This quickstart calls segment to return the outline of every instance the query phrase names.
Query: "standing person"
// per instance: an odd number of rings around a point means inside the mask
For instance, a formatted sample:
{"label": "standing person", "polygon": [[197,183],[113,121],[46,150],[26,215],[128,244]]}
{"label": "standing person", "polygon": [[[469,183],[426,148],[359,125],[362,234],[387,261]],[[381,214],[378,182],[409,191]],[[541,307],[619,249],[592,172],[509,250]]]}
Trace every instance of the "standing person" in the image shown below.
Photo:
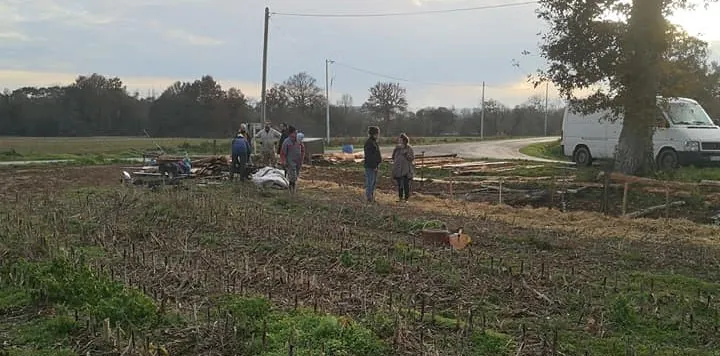
{"label": "standing person", "polygon": [[281,135],[278,143],[277,150],[277,154],[280,155],[282,145],[284,143],[288,136],[288,126],[286,123],[282,123],[280,127],[281,129]]}
{"label": "standing person", "polygon": [[276,150],[275,148],[276,142],[278,146],[283,143],[277,141],[281,136],[280,132],[270,127],[270,123],[266,121],[264,129],[258,132],[254,137],[259,140],[261,148],[260,148],[262,160],[265,165],[269,166],[274,165],[275,161],[275,154]]}
{"label": "standing person", "polygon": [[304,157],[304,147],[301,141],[298,140],[298,134],[296,130],[292,125],[288,129],[288,137],[282,144],[280,155],[280,163],[284,167],[290,186],[290,192],[295,194],[297,180],[301,169]]}
{"label": "standing person", "polygon": [[403,133],[398,137],[398,144],[394,150],[392,156],[393,159],[392,174],[398,185],[399,202],[407,202],[410,194],[410,182],[414,175],[414,167],[413,162],[415,157],[413,150],[409,143],[409,137]]}
{"label": "standing person", "polygon": [[232,181],[236,172],[240,175],[240,181],[245,179],[246,170],[245,169],[248,162],[248,152],[250,151],[250,147],[248,142],[239,130],[235,138],[234,137],[231,143],[231,156],[232,160],[230,170],[230,180]]}
{"label": "standing person", "polygon": [[368,127],[368,138],[364,145],[364,157],[365,179],[365,197],[368,202],[374,202],[374,194],[376,186],[379,166],[382,162],[382,158],[377,139],[379,136],[379,128],[375,126]]}
{"label": "standing person", "polygon": [[247,142],[248,144],[249,149],[247,153],[247,162],[251,164],[251,156],[253,152],[252,140],[252,136],[248,133],[246,124],[241,124],[240,131],[240,132],[243,136]]}

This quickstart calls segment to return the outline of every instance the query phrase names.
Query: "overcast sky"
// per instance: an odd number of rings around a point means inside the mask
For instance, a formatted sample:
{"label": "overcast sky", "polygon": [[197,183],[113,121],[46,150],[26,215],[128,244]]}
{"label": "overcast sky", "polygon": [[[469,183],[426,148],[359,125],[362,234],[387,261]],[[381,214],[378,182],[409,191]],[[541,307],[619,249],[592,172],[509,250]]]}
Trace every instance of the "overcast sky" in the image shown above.
{"label": "overcast sky", "polygon": [[[150,0],[0,0],[0,87],[13,89],[27,85],[68,84],[79,74],[97,73],[120,77],[130,90],[138,90],[144,95],[153,90],[159,93],[176,80],[190,81],[211,73],[224,87],[237,86],[248,96],[257,97],[260,92],[263,16],[265,6],[278,13],[360,14],[438,10],[523,2],[519,0]],[[487,82],[486,96],[510,105],[522,103],[533,94],[544,95],[544,88],[534,89],[526,83],[525,74],[543,66],[543,61],[536,56],[522,56],[522,50],[537,53],[538,33],[545,27],[535,16],[535,5],[399,17],[323,18],[272,15],[270,22],[268,87],[300,71],[308,71],[323,88],[325,58],[337,61],[331,67],[333,103],[344,93],[352,94],[356,105],[367,98],[367,89],[378,81],[387,79],[364,71],[410,80],[402,83],[407,89],[411,107],[440,106],[470,107],[479,105],[481,93],[480,83]],[[712,43],[720,54],[720,4],[708,9],[679,15],[674,19],[692,33]],[[521,69],[512,66],[513,59],[518,59]],[[557,95],[551,87],[551,100]]]}

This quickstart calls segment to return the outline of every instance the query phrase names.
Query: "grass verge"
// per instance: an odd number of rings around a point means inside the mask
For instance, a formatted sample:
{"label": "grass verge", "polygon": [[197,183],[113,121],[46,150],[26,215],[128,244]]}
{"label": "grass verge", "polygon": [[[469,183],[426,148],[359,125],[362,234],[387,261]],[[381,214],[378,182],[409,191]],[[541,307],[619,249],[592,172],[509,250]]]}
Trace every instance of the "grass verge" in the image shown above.
{"label": "grass verge", "polygon": [[560,144],[560,140],[556,140],[558,141],[543,142],[531,144],[520,149],[520,152],[526,155],[539,158],[563,161],[568,161],[569,159],[565,157]]}

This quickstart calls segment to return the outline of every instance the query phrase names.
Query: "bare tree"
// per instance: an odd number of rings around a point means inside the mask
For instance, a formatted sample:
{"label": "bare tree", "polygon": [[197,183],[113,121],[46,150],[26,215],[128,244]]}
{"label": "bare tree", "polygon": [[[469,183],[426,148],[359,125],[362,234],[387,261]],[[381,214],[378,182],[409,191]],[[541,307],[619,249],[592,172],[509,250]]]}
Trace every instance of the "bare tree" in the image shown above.
{"label": "bare tree", "polygon": [[346,113],[350,110],[349,109],[353,106],[353,99],[351,95],[349,94],[343,94],[340,100],[337,101],[337,105],[343,108]]}
{"label": "bare tree", "polygon": [[290,77],[283,83],[286,93],[290,100],[291,104],[294,108],[299,110],[303,113],[310,111],[313,107],[317,107],[318,105],[322,105],[324,96],[323,97],[321,88],[317,86],[315,77],[314,78],[306,72],[301,72]]}
{"label": "bare tree", "polygon": [[389,127],[389,123],[394,115],[407,111],[408,103],[406,97],[406,89],[402,87],[399,83],[383,82],[379,82],[369,89],[370,95],[366,102],[363,105],[363,109],[371,113],[374,117],[382,119],[385,128]]}

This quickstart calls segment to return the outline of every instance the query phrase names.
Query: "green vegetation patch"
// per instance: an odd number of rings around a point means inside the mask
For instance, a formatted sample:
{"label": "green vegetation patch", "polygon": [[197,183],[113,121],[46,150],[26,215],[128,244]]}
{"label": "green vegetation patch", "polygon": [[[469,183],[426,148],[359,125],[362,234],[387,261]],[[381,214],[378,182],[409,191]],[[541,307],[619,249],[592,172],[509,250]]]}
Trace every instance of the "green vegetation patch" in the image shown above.
{"label": "green vegetation patch", "polygon": [[566,161],[569,159],[565,157],[560,144],[560,140],[555,140],[557,141],[543,142],[531,144],[520,149],[520,152],[524,154],[529,156],[547,159],[556,160]]}
{"label": "green vegetation patch", "polygon": [[373,331],[349,318],[325,315],[304,310],[300,310],[288,312],[274,311],[268,301],[262,298],[246,298],[235,296],[226,296],[221,299],[220,305],[222,310],[230,315],[243,343],[243,351],[247,354],[273,356],[288,355],[290,348],[294,355],[316,355],[321,354],[344,355],[388,355],[388,349]]}
{"label": "green vegetation patch", "polygon": [[99,320],[110,319],[111,324],[135,327],[145,327],[155,320],[156,308],[152,300],[137,290],[128,288],[104,276],[97,275],[81,258],[75,259],[64,257],[58,257],[51,260],[38,262],[22,260],[2,268],[1,273],[6,284],[0,296],[0,310],[23,307],[31,304],[44,305],[59,305]]}

